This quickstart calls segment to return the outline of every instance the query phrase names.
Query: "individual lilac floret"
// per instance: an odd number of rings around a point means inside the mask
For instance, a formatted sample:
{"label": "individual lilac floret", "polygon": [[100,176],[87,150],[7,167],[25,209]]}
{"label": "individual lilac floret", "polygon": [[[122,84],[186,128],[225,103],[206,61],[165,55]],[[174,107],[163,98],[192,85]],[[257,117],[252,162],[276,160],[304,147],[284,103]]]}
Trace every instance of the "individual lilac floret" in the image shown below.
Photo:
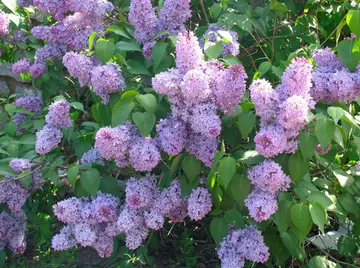
{"label": "individual lilac floret", "polygon": [[127,181],[126,186],[126,201],[130,208],[137,209],[150,206],[153,202],[156,194],[157,194],[156,187],[156,181],[154,176],[149,176],[149,175],[141,179],[131,178]]}
{"label": "individual lilac floret", "polygon": [[1,9],[0,11],[0,36],[9,34],[9,29],[10,19],[9,15],[4,12]]}
{"label": "individual lilac floret", "polygon": [[131,0],[130,7],[129,17],[128,18],[131,24],[135,25],[135,37],[138,42],[143,44],[147,42],[151,39],[157,34],[158,30],[158,20],[154,9],[150,0]]}
{"label": "individual lilac floret", "polygon": [[102,165],[104,165],[104,162],[98,149],[97,148],[93,148],[88,151],[84,153],[80,161],[81,165],[85,165],[89,163],[96,163]]}
{"label": "individual lilac floret", "polygon": [[51,127],[60,128],[66,128],[71,126],[72,125],[72,121],[69,115],[70,109],[70,103],[65,100],[58,100],[60,101],[56,101],[49,106],[49,110],[45,118],[46,123]]}
{"label": "individual lilac floret", "polygon": [[202,187],[197,187],[199,188],[194,189],[190,195],[187,201],[188,201],[188,213],[189,217],[193,220],[200,220],[204,218],[206,214],[210,212],[211,211],[212,203],[211,195],[207,189]]}
{"label": "individual lilac floret", "polygon": [[33,78],[37,78],[41,76],[43,73],[47,72],[47,68],[45,64],[43,63],[35,63],[31,65],[29,69],[30,74]]}
{"label": "individual lilac floret", "polygon": [[251,84],[250,89],[250,95],[253,103],[254,103],[256,110],[256,114],[259,115],[264,123],[273,120],[276,116],[277,111],[279,103],[279,99],[276,91],[272,87],[268,81],[264,79],[257,79]]}
{"label": "individual lilac floret", "polygon": [[336,70],[340,70],[344,68],[346,68],[345,67],[330,48],[326,47],[325,49],[318,49],[313,52],[312,57],[315,61],[318,66],[318,67],[327,69],[329,71],[335,72]]}
{"label": "individual lilac floret", "polygon": [[278,207],[276,194],[262,191],[263,190],[255,190],[250,193],[245,201],[245,206],[248,208],[250,216],[256,221],[259,222],[269,219],[271,215],[275,213],[277,211]]}
{"label": "individual lilac floret", "polygon": [[36,133],[36,147],[35,145],[36,151],[40,154],[45,154],[56,148],[61,141],[62,137],[62,132],[57,128],[51,126],[45,125],[41,130]]}
{"label": "individual lilac floret", "polygon": [[162,150],[169,154],[173,156],[178,154],[182,151],[185,146],[185,124],[173,117],[170,117],[165,119],[160,120],[156,126],[156,130],[158,134],[157,141]]}
{"label": "individual lilac floret", "polygon": [[242,65],[230,65],[229,68],[219,72],[218,76],[215,81],[216,85],[213,91],[215,96],[216,103],[223,112],[228,114],[236,112],[234,107],[238,104],[245,91],[246,87],[246,83],[247,75]]}
{"label": "individual lilac floret", "polygon": [[93,89],[96,94],[102,98],[102,102],[105,104],[109,103],[110,94],[124,89],[125,83],[121,71],[120,67],[115,63],[109,63],[103,66],[99,66],[94,69],[91,74],[91,84],[93,85]]}
{"label": "individual lilac floret", "polygon": [[286,191],[290,186],[291,180],[282,170],[279,164],[271,160],[266,160],[261,163],[248,170],[247,174],[252,184],[255,188],[260,190],[265,191],[272,193],[276,193],[279,191]]}
{"label": "individual lilac floret", "polygon": [[29,72],[30,67],[30,63],[27,59],[23,59],[18,61],[12,65],[12,72],[15,74],[17,74]]}
{"label": "individual lilac floret", "polygon": [[15,173],[19,173],[25,170],[27,170],[31,169],[32,165],[30,161],[31,160],[20,158],[13,158],[9,163],[9,165],[13,170]]}
{"label": "individual lilac floret", "polygon": [[134,140],[129,151],[129,161],[134,168],[138,171],[150,171],[155,168],[161,159],[160,153],[156,145],[156,141],[150,138],[137,137],[139,138],[134,137]]}
{"label": "individual lilac floret", "polygon": [[191,16],[190,4],[190,0],[165,0],[163,8],[159,11],[159,22],[161,30],[168,30],[171,34],[175,34],[185,29],[184,25]]}
{"label": "individual lilac floret", "polygon": [[332,148],[328,145],[326,146],[324,150],[323,151],[320,144],[318,144],[316,148],[316,151],[321,155],[327,154],[330,150]]}
{"label": "individual lilac floret", "polygon": [[7,204],[7,205],[12,212],[18,212],[24,204],[26,200],[29,196],[30,195],[29,191],[22,186],[19,182],[15,181],[11,181],[11,177],[4,176],[6,177],[1,181],[0,188],[0,204]]}
{"label": "individual lilac floret", "polygon": [[109,160],[113,158],[121,160],[126,159],[131,138],[130,128],[126,125],[122,125],[114,128],[109,127],[105,127],[98,130],[96,134],[95,142],[95,146],[99,151],[101,156],[105,159]]}
{"label": "individual lilac floret", "polygon": [[263,263],[267,261],[270,254],[269,249],[264,242],[264,239],[259,230],[257,230],[255,226],[250,225],[245,227],[243,230],[239,229],[231,228],[227,236],[223,240],[220,244],[220,246],[217,251],[219,257],[221,261],[221,268],[233,268],[235,267],[240,268],[244,267],[244,260],[246,259],[254,262],[258,262]]}
{"label": "individual lilac floret", "polygon": [[[227,30],[223,27],[221,27],[215,24],[210,24],[208,29],[203,36],[200,41],[200,44],[203,49],[212,45],[215,45],[218,41],[222,41],[223,48],[222,55],[223,56],[227,56],[225,55],[231,54],[236,57],[239,53],[239,43],[237,42],[238,36],[236,32]],[[206,42],[207,39],[207,44]]]}
{"label": "individual lilac floret", "polygon": [[69,52],[64,55],[63,60],[62,60],[64,65],[67,69],[70,75],[78,79],[81,86],[83,86],[90,85],[91,75],[91,71],[94,69],[95,65],[93,60],[83,54],[79,54],[75,52]]}
{"label": "individual lilac floret", "polygon": [[191,70],[196,68],[204,63],[203,54],[198,41],[196,37],[193,32],[187,32],[177,34],[178,38],[176,46],[176,65],[179,70],[184,74]]}

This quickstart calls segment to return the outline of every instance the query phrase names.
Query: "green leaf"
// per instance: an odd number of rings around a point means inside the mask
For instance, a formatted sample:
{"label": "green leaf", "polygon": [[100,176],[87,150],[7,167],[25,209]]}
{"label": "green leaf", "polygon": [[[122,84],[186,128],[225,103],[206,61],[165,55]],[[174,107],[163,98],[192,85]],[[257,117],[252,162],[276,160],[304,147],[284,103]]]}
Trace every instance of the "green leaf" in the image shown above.
{"label": "green leaf", "polygon": [[123,124],[128,119],[131,112],[135,106],[135,104],[133,100],[126,98],[122,98],[116,103],[112,110],[112,114],[111,123],[113,127]]}
{"label": "green leaf", "polygon": [[14,104],[6,104],[4,107],[6,111],[7,111],[10,116],[13,116],[17,108],[18,107]]}
{"label": "green leaf", "polygon": [[181,195],[183,199],[190,195],[194,188],[195,189],[199,184],[199,179],[194,180],[193,182],[189,182],[189,181],[186,176],[180,176],[180,177]]}
{"label": "green leaf", "polygon": [[244,205],[244,201],[250,192],[251,190],[251,184],[245,173],[243,174],[235,174],[229,185],[229,189],[234,199],[239,205],[243,207]]}
{"label": "green leaf", "polygon": [[296,235],[292,230],[288,230],[288,231],[282,234],[281,233],[281,238],[285,247],[287,248],[291,255],[302,261],[304,260],[305,255],[302,249],[299,244],[299,241]]}
{"label": "green leaf", "polygon": [[344,40],[340,42],[339,41],[337,51],[338,49],[338,56],[342,63],[351,71],[355,71],[356,68],[360,60],[360,52],[359,47],[360,45],[358,41],[354,40]]}
{"label": "green leaf", "polygon": [[156,70],[159,66],[163,59],[164,59],[166,50],[168,45],[167,43],[160,41],[158,41],[154,46],[152,50],[153,66],[154,70]]}
{"label": "green leaf", "polygon": [[150,94],[140,95],[140,94],[136,96],[136,98],[139,102],[142,107],[148,112],[150,113],[154,113],[156,109],[157,103],[156,98],[154,95]]}
{"label": "green leaf", "polygon": [[152,130],[155,125],[156,121],[156,116],[147,112],[142,113],[140,112],[135,112],[137,113],[133,113],[132,117],[135,124],[143,136],[146,137],[150,134]]}
{"label": "green leaf", "polygon": [[114,54],[115,50],[115,45],[113,41],[107,40],[101,38],[97,40],[95,49],[96,55],[101,61],[104,64],[112,58]]}
{"label": "green leaf", "polygon": [[25,135],[21,137],[19,142],[20,144],[31,145],[35,145],[36,141],[36,138],[34,134],[27,134],[29,135]]}
{"label": "green leaf", "polygon": [[210,224],[210,232],[216,244],[219,245],[219,244],[227,234],[228,230],[228,222],[223,218],[216,217],[214,218],[213,218]]}
{"label": "green leaf", "polygon": [[97,35],[97,32],[93,32],[89,37],[88,42],[88,47],[89,51],[91,51],[93,47],[94,43],[94,40]]}
{"label": "green leaf", "polygon": [[16,13],[17,4],[17,0],[1,0],[2,3],[9,9],[14,13]]}
{"label": "green leaf", "polygon": [[101,182],[99,190],[101,190],[101,192],[111,194],[118,197],[121,195],[121,189],[119,184],[117,180],[112,176],[107,176],[101,180]]}
{"label": "green leaf", "polygon": [[130,37],[125,31],[125,30],[117,25],[113,25],[115,24],[111,25],[110,27],[106,28],[106,31],[114,32],[115,33],[126,38],[130,39]]}
{"label": "green leaf", "polygon": [[250,134],[253,129],[255,125],[256,120],[256,116],[254,112],[251,110],[248,110],[241,112],[238,118],[238,120],[237,124],[242,136],[245,138]]}
{"label": "green leaf", "polygon": [[199,178],[201,169],[201,163],[195,156],[191,155],[189,155],[184,158],[182,162],[182,169],[184,170],[185,174],[189,180],[191,182],[192,182],[196,179]]}
{"label": "green leaf", "polygon": [[132,41],[119,41],[116,45],[116,50],[119,51],[137,51],[142,52],[142,50],[140,46],[135,40],[130,40]]}
{"label": "green leaf", "polygon": [[127,62],[128,68],[128,72],[132,74],[143,74],[151,76],[151,74],[148,69],[144,64],[144,63],[138,60],[130,60]]}
{"label": "green leaf", "polygon": [[309,132],[302,132],[299,137],[299,147],[304,159],[308,159],[311,158],[315,150],[318,143],[318,142],[315,136]]}
{"label": "green leaf", "polygon": [[308,171],[309,166],[309,162],[306,158],[306,161],[302,156],[298,150],[297,152],[293,154],[289,157],[288,166],[290,174],[293,180],[296,182],[300,181]]}
{"label": "green leaf", "polygon": [[318,140],[321,146],[322,150],[324,150],[329,143],[333,138],[335,133],[336,126],[333,120],[332,120],[325,118],[326,119],[321,119],[317,120],[315,127],[315,133]]}
{"label": "green leaf", "polygon": [[258,70],[260,73],[260,77],[264,76],[267,72],[271,69],[272,63],[267,61],[268,62],[262,62],[258,68]]}
{"label": "green leaf", "polygon": [[360,214],[360,210],[359,205],[356,200],[355,197],[348,192],[343,192],[339,197],[338,195],[338,200],[342,207],[347,211],[356,215]]}
{"label": "green leaf", "polygon": [[84,112],[84,107],[82,103],[80,102],[72,102],[70,105],[76,109]]}
{"label": "green leaf", "polygon": [[340,119],[345,115],[345,111],[342,108],[338,107],[329,107],[327,110],[328,114],[334,119],[335,124],[337,124]]}
{"label": "green leaf", "polygon": [[360,37],[360,10],[350,10],[347,15],[346,18],[346,22],[348,25],[351,31],[358,37]]}
{"label": "green leaf", "polygon": [[279,13],[283,13],[288,12],[290,11],[285,4],[277,1],[271,1],[270,4],[270,8],[276,12]]}
{"label": "green leaf", "polygon": [[88,171],[82,172],[80,176],[80,182],[82,187],[89,193],[94,197],[99,189],[101,182],[100,174],[98,170],[96,169],[91,169]]}
{"label": "green leaf", "polygon": [[328,262],[326,256],[315,256],[311,258],[308,264],[308,267],[311,268],[330,268],[330,266],[328,266]]}
{"label": "green leaf", "polygon": [[77,166],[73,166],[69,168],[67,174],[69,181],[74,189],[74,187],[75,187],[78,174],[79,170],[79,167]]}
{"label": "green leaf", "polygon": [[218,169],[220,179],[222,182],[225,189],[227,189],[228,186],[234,176],[236,172],[236,162],[234,158],[230,157],[226,157],[222,158],[219,164]]}
{"label": "green leaf", "polygon": [[348,236],[341,236],[338,241],[337,246],[338,246],[338,250],[341,256],[345,256],[354,254],[355,253],[356,253],[357,246],[356,239],[353,238]]}
{"label": "green leaf", "polygon": [[327,214],[326,210],[324,209],[323,205],[317,202],[315,202],[309,204],[309,209],[311,216],[313,222],[318,226],[320,230],[324,233],[324,226],[326,222]]}
{"label": "green leaf", "polygon": [[214,59],[218,58],[221,54],[223,49],[223,45],[222,42],[218,42],[214,45],[208,46],[205,50],[206,55],[210,58],[208,59]]}
{"label": "green leaf", "polygon": [[309,232],[311,230],[312,224],[311,214],[310,213],[308,204],[304,203],[297,203],[299,204],[294,204],[291,209],[291,219],[293,226],[294,226],[306,236]]}
{"label": "green leaf", "polygon": [[236,227],[241,229],[244,228],[245,224],[244,218],[243,217],[239,211],[235,209],[231,209],[226,212],[224,217],[228,224]]}
{"label": "green leaf", "polygon": [[282,233],[286,231],[289,226],[291,221],[290,217],[290,213],[292,204],[292,202],[288,200],[280,200],[278,204],[278,209],[275,214],[275,222],[278,227],[279,232]]}
{"label": "green leaf", "polygon": [[342,187],[349,186],[354,183],[354,178],[350,175],[345,172],[345,171],[338,169],[334,170],[333,171],[333,172],[335,176],[338,180],[340,184]]}
{"label": "green leaf", "polygon": [[250,19],[245,15],[236,15],[236,19],[235,21],[236,25],[246,32],[251,33],[252,31],[252,23],[251,19]]}

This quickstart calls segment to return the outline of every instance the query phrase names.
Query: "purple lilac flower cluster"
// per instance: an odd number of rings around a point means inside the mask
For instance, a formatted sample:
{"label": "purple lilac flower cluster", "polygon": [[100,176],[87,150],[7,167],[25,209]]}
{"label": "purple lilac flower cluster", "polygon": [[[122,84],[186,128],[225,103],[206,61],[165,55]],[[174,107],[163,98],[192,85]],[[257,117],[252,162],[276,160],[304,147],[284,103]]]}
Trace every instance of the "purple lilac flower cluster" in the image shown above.
{"label": "purple lilac flower cluster", "polygon": [[152,59],[151,52],[154,42],[151,40],[161,31],[168,31],[172,34],[177,34],[185,30],[185,22],[191,17],[190,2],[189,0],[165,0],[162,8],[157,15],[150,0],[131,0],[129,16],[129,20],[135,27],[135,37],[138,42],[144,45],[143,50],[144,56],[148,59]]}
{"label": "purple lilac flower cluster", "polygon": [[330,48],[314,50],[313,57],[318,67],[312,74],[312,81],[313,85],[311,89],[311,96],[317,101],[323,100],[325,102],[329,104],[339,101],[348,102],[356,100],[360,95],[360,69],[359,67],[355,73],[350,72],[341,62]]}
{"label": "purple lilac flower cluster", "polygon": [[238,55],[239,53],[239,43],[237,42],[238,36],[237,32],[227,30],[223,27],[221,27],[215,24],[210,24],[207,31],[204,34],[200,41],[200,46],[204,51],[207,47],[215,45],[217,42],[221,41],[222,45],[223,45],[222,56],[228,55],[230,54],[234,56]]}
{"label": "purple lilac flower cluster", "polygon": [[58,146],[62,138],[62,134],[61,129],[69,127],[73,124],[69,114],[70,110],[70,104],[65,100],[58,100],[53,103],[49,106],[49,110],[45,118],[46,124],[41,130],[36,133],[36,151],[40,154],[45,154],[49,152],[53,149]]}
{"label": "purple lilac flower cluster", "polygon": [[9,34],[9,29],[10,19],[9,15],[4,12],[1,9],[0,12],[0,36],[1,36]]}
{"label": "purple lilac flower cluster", "polygon": [[94,148],[93,148],[88,151],[84,153],[80,161],[80,162],[81,165],[85,165],[89,163],[96,163],[102,165],[104,165],[104,161],[98,149]]}
{"label": "purple lilac flower cluster", "polygon": [[[55,58],[59,58],[63,57],[67,50],[83,50],[87,48],[89,35],[94,32],[102,32],[104,28],[102,20],[106,17],[106,13],[113,11],[113,4],[105,0],[87,0],[80,2],[76,0],[34,0],[34,5],[38,7],[41,11],[48,12],[58,21],[54,26],[36,26],[30,31],[36,38],[48,42],[45,46],[36,51],[35,60],[32,65],[24,60],[13,68],[14,73],[30,72],[30,75],[35,78],[40,76],[47,71],[46,62]],[[0,35],[1,33],[1,18],[0,20]],[[24,3],[26,6],[28,3]]]}
{"label": "purple lilac flower cluster", "polygon": [[119,231],[126,234],[126,246],[132,250],[138,248],[147,236],[149,229],[158,230],[163,227],[166,215],[172,222],[183,222],[187,215],[193,220],[201,220],[211,209],[212,203],[210,194],[205,188],[199,187],[193,190],[189,197],[182,199],[181,194],[181,189],[179,180],[174,180],[169,187],[161,190],[156,187],[156,182],[153,176],[148,175],[141,179],[132,178],[128,180],[126,188],[126,202],[123,206],[118,219],[118,225]]}
{"label": "purple lilac flower cluster", "polygon": [[297,148],[297,138],[301,129],[305,127],[307,123],[307,117],[309,110],[314,107],[314,102],[310,96],[312,64],[304,58],[295,58],[287,68],[282,77],[282,82],[277,88],[273,89],[269,82],[263,79],[255,80],[250,87],[250,92],[252,100],[255,106],[257,115],[261,117],[261,128],[254,138],[256,145],[256,151],[266,157],[270,158],[282,153],[289,153],[294,152]]}
{"label": "purple lilac flower cluster", "polygon": [[[31,119],[36,119],[39,115],[41,111],[42,105],[42,98],[39,96],[25,96],[16,98],[14,103],[17,107],[21,107],[27,109],[29,112],[36,113]],[[12,121],[16,123],[18,132],[22,132],[24,130],[18,126],[22,123],[26,121],[27,115],[24,113],[15,113]]]}
{"label": "purple lilac flower cluster", "polygon": [[269,219],[270,216],[276,212],[278,208],[277,203],[277,198],[279,191],[285,191],[289,188],[291,183],[291,179],[282,171],[280,165],[271,160],[266,160],[258,165],[248,170],[248,177],[253,185],[253,189],[245,201],[245,205],[249,210],[249,214],[254,220],[258,222]]}
{"label": "purple lilac flower cluster", "polygon": [[7,247],[15,254],[21,254],[25,252],[26,246],[26,239],[25,235],[26,225],[26,218],[25,214],[22,210],[18,212],[13,212],[9,214],[5,212],[0,213],[0,251]]}
{"label": "purple lilac flower cluster", "polygon": [[[5,176],[3,180],[0,181],[0,204],[7,204],[8,208],[13,212],[20,212],[21,208],[30,194],[30,192],[40,188],[42,184],[42,180],[40,172],[34,172],[30,175],[32,176],[32,181],[28,189],[25,189],[21,183],[17,180],[13,180],[15,176]],[[32,163],[28,159],[18,158],[13,158],[9,163],[10,168],[17,174],[27,170],[31,171],[32,167]]]}
{"label": "purple lilac flower cluster", "polygon": [[204,57],[198,41],[192,32],[179,33],[176,48],[176,65],[177,67],[161,73],[155,76],[152,80],[152,84],[155,91],[161,94],[166,94],[172,105],[172,115],[165,119],[160,121],[157,126],[158,136],[157,140],[161,148],[170,155],[175,155],[181,152],[185,148],[190,153],[194,155],[206,165],[210,166],[218,147],[217,137],[220,133],[221,129],[221,123],[220,118],[217,114],[217,108],[225,113],[231,113],[235,111],[234,106],[238,104],[245,90],[247,75],[241,65],[231,65],[227,70],[222,63],[215,61],[204,62]]}
{"label": "purple lilac flower cluster", "polygon": [[325,148],[323,151],[320,144],[318,144],[316,148],[316,151],[321,155],[327,154],[330,150],[331,148],[329,145],[325,147]]}
{"label": "purple lilac flower cluster", "polygon": [[[113,248],[113,238],[123,232],[126,236],[126,246],[132,250],[137,249],[147,237],[149,229],[157,230],[163,227],[166,215],[172,222],[182,222],[187,215],[196,215],[196,220],[201,219],[210,211],[212,205],[210,195],[205,188],[200,187],[194,190],[187,200],[181,199],[181,193],[180,182],[177,180],[173,181],[169,187],[161,190],[156,187],[156,178],[151,175],[147,175],[142,179],[131,178],[127,181],[125,202],[120,208],[120,200],[110,195],[99,192],[97,198],[71,198],[60,202],[54,206],[54,212],[59,220],[68,224],[52,239],[52,247],[56,250],[64,250],[72,247],[79,243],[82,246],[91,246],[95,248],[101,257],[107,257],[111,255]],[[187,214],[190,210],[194,214]]]}
{"label": "purple lilac flower cluster", "polygon": [[92,85],[95,93],[102,98],[102,102],[105,104],[109,103],[110,94],[125,89],[125,84],[120,67],[120,66],[115,63],[107,63],[106,65],[102,65],[96,58],[91,58],[84,55],[73,52],[69,52],[64,55],[63,60],[64,65],[69,71],[70,75],[78,79],[81,86],[87,86]]}
{"label": "purple lilac flower cluster", "polygon": [[264,242],[264,239],[259,230],[257,230],[255,226],[250,225],[245,227],[244,229],[239,229],[231,228],[228,234],[220,244],[220,246],[217,251],[219,257],[221,261],[221,268],[240,268],[244,267],[245,260],[256,262],[265,263],[268,259],[270,254],[269,249]]}
{"label": "purple lilac flower cluster", "polygon": [[109,127],[103,127],[96,133],[95,146],[100,153],[101,157],[107,160],[114,159],[117,166],[124,167],[130,164],[138,171],[150,171],[158,164],[161,158],[156,142],[152,138],[148,137],[145,138],[140,135],[136,129],[131,123],[127,122],[128,123],[113,128]]}
{"label": "purple lilac flower cluster", "polygon": [[85,247],[90,246],[94,248],[101,257],[108,257],[112,254],[113,248],[113,239],[118,233],[116,225],[120,207],[120,201],[119,199],[108,194],[104,194],[99,191],[96,198],[77,198],[73,197],[62,201],[54,205],[54,213],[58,219],[66,224],[61,230],[59,234],[55,235],[52,240],[52,246],[54,250],[61,251],[73,247],[77,244]]}
{"label": "purple lilac flower cluster", "polygon": [[19,6],[22,7],[27,7],[34,4],[33,0],[17,0]]}

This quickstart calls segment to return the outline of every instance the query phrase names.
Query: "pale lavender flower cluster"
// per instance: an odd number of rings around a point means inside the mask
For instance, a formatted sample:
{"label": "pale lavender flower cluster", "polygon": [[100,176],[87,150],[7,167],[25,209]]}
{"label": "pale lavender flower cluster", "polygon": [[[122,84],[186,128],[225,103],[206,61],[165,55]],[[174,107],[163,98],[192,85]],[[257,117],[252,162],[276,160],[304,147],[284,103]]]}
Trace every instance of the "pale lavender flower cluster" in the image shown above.
{"label": "pale lavender flower cluster", "polygon": [[33,1],[34,0],[17,0],[19,6],[22,7],[27,7],[34,4]]}
{"label": "pale lavender flower cluster", "polygon": [[9,15],[4,12],[5,11],[0,10],[0,36],[9,34],[9,29],[10,19]]}
{"label": "pale lavender flower cluster", "polygon": [[277,203],[277,196],[280,191],[285,191],[289,188],[291,183],[291,179],[281,169],[280,165],[271,160],[266,160],[258,165],[248,170],[248,177],[253,185],[253,189],[245,201],[245,205],[249,210],[249,214],[254,220],[259,222],[265,220],[269,219],[270,216],[275,213],[278,208]]}
{"label": "pale lavender flower cluster", "polygon": [[[26,109],[30,112],[36,113],[32,118],[32,119],[36,119],[39,115],[41,111],[42,103],[42,98],[38,96],[25,96],[16,98],[14,103],[17,107],[21,107]],[[13,123],[14,121],[17,125],[17,131],[21,132],[22,130],[23,129],[19,128],[19,124],[20,124],[26,121],[26,114],[22,113],[15,113],[13,119]]]}
{"label": "pale lavender flower cluster", "polygon": [[157,16],[150,0],[131,0],[130,6],[129,19],[130,23],[135,26],[135,36],[138,42],[142,44],[148,43],[155,37],[158,32],[167,30],[172,34],[176,34],[185,29],[184,24],[191,17],[190,0],[165,0],[164,5]]}
{"label": "pale lavender flower cluster", "polygon": [[231,65],[227,70],[222,63],[215,61],[204,62],[204,57],[198,41],[192,32],[179,33],[176,48],[176,68],[157,74],[152,80],[153,89],[160,94],[166,94],[172,105],[172,114],[167,118],[159,122],[157,126],[158,136],[158,142],[161,148],[170,155],[176,155],[186,148],[188,152],[194,155],[206,165],[210,166],[218,147],[217,137],[220,133],[221,129],[221,122],[220,117],[216,114],[218,109],[225,113],[233,113],[235,105],[239,103],[242,96],[245,91],[247,75],[241,65]]}
{"label": "pale lavender flower cluster", "polygon": [[30,66],[31,66],[30,62],[26,59],[21,59],[12,65],[12,72],[15,74],[17,74],[29,72]]}
{"label": "pale lavender flower cluster", "polygon": [[145,138],[139,135],[134,126],[127,122],[126,124],[118,126],[114,128],[108,127],[101,128],[96,134],[95,143],[95,147],[99,150],[101,157],[107,160],[114,159],[117,166],[124,167],[130,164],[138,171],[149,171],[155,167],[159,162],[161,158],[160,153],[156,145],[156,142],[150,137]]}
{"label": "pale lavender flower cluster", "polygon": [[339,101],[348,102],[356,100],[360,95],[360,71],[359,67],[355,73],[350,72],[341,62],[330,48],[314,50],[313,57],[318,67],[312,74],[312,81],[313,85],[310,92],[312,97],[317,101],[323,100],[325,102],[329,104]]}
{"label": "pale lavender flower cluster", "polygon": [[65,100],[56,101],[49,106],[49,110],[45,118],[46,124],[41,130],[36,133],[36,151],[40,154],[45,154],[49,152],[53,149],[58,146],[62,138],[62,134],[61,129],[69,127],[73,124],[69,114],[70,110],[70,104]]}
{"label": "pale lavender flower cluster", "polygon": [[15,254],[23,254],[26,248],[26,239],[25,235],[26,227],[26,217],[24,212],[22,211],[17,212],[13,212],[9,214],[5,212],[0,213],[0,251],[7,247]]}
{"label": "pale lavender flower cluster", "polygon": [[256,151],[266,157],[270,158],[282,153],[289,153],[294,152],[297,148],[297,138],[300,132],[306,125],[308,112],[314,107],[314,103],[310,96],[312,64],[304,58],[295,58],[287,68],[282,77],[282,83],[274,89],[266,80],[260,79],[254,81],[250,87],[250,92],[252,100],[255,106],[257,115],[261,117],[261,128],[254,138],[256,145]]}
{"label": "pale lavender flower cluster", "polygon": [[88,151],[84,153],[80,161],[81,164],[84,165],[88,164],[89,163],[96,163],[102,165],[104,165],[104,162],[98,149],[94,148],[93,148]]}
{"label": "pale lavender flower cluster", "polygon": [[25,170],[31,169],[32,165],[30,161],[31,160],[20,158],[13,158],[9,163],[9,165],[13,170],[16,173],[20,173]]}
{"label": "pale lavender flower cluster", "polygon": [[113,248],[113,239],[118,233],[116,225],[120,207],[120,201],[119,199],[108,194],[104,194],[99,191],[96,198],[76,198],[74,197],[60,202],[54,205],[54,213],[58,218],[58,219],[66,224],[61,230],[59,234],[55,235],[52,240],[52,247],[54,250],[61,251],[73,247],[77,244],[85,247],[90,246],[94,248],[101,257],[108,257],[112,254]]}
{"label": "pale lavender flower cluster", "polygon": [[215,45],[217,42],[221,42],[223,46],[222,55],[223,56],[231,54],[231,55],[235,56],[239,54],[239,43],[237,42],[238,36],[237,32],[227,30],[223,27],[221,27],[215,24],[210,24],[207,31],[204,34],[200,41],[200,46],[204,51],[207,47]]}
{"label": "pale lavender flower cluster", "polygon": [[123,207],[118,219],[118,231],[126,234],[126,246],[132,250],[138,248],[147,236],[149,229],[158,230],[163,227],[166,216],[173,222],[183,222],[187,215],[194,220],[201,220],[211,209],[212,204],[210,194],[205,188],[199,187],[193,190],[188,198],[182,199],[181,194],[180,180],[174,180],[169,187],[161,190],[156,187],[156,182],[153,176],[148,175],[141,179],[132,178],[128,180],[126,190],[126,202]]}
{"label": "pale lavender flower cluster", "polygon": [[125,84],[120,67],[120,66],[115,63],[108,63],[105,65],[101,65],[97,59],[88,57],[82,54],[71,52],[67,52],[63,58],[63,64],[68,70],[71,76],[73,76],[78,79],[81,86],[92,85],[95,93],[102,98],[102,103],[107,104],[110,98],[110,94],[125,89]]}
{"label": "pale lavender flower cluster", "polygon": [[360,162],[359,160],[355,166],[356,169],[359,170],[360,170]]}
{"label": "pale lavender flower cluster", "polygon": [[244,267],[245,260],[263,263],[267,261],[270,255],[269,249],[264,242],[264,238],[259,230],[257,230],[255,226],[250,225],[245,227],[244,229],[239,229],[231,228],[228,234],[220,244],[220,246],[217,251],[219,257],[221,261],[221,268],[240,268]]}

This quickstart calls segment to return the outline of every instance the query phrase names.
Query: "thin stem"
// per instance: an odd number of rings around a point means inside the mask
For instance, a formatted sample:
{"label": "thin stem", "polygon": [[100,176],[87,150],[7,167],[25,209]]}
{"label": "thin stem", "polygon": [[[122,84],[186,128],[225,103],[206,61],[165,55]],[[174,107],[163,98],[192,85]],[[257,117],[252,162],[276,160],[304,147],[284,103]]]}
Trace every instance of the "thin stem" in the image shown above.
{"label": "thin stem", "polygon": [[207,23],[208,24],[210,23],[206,10],[204,5],[203,0],[199,0],[200,5],[204,15],[205,20]]}
{"label": "thin stem", "polygon": [[326,251],[320,247],[315,244],[312,240],[308,239],[305,239],[309,242],[322,252],[325,254],[326,254],[327,257],[331,259],[335,262],[341,264],[351,267],[359,268],[360,266],[355,265],[351,264],[338,260],[334,257],[332,256]]}
{"label": "thin stem", "polygon": [[24,178],[34,173],[42,168],[42,165],[40,165],[30,172],[22,175],[18,177],[9,179],[7,180],[2,180],[0,181],[0,185],[5,183],[19,180]]}
{"label": "thin stem", "polygon": [[267,59],[267,60],[271,62],[271,60],[263,49],[261,45],[256,38],[251,32],[250,34],[253,38],[259,47],[261,51],[262,51],[264,55]]}

